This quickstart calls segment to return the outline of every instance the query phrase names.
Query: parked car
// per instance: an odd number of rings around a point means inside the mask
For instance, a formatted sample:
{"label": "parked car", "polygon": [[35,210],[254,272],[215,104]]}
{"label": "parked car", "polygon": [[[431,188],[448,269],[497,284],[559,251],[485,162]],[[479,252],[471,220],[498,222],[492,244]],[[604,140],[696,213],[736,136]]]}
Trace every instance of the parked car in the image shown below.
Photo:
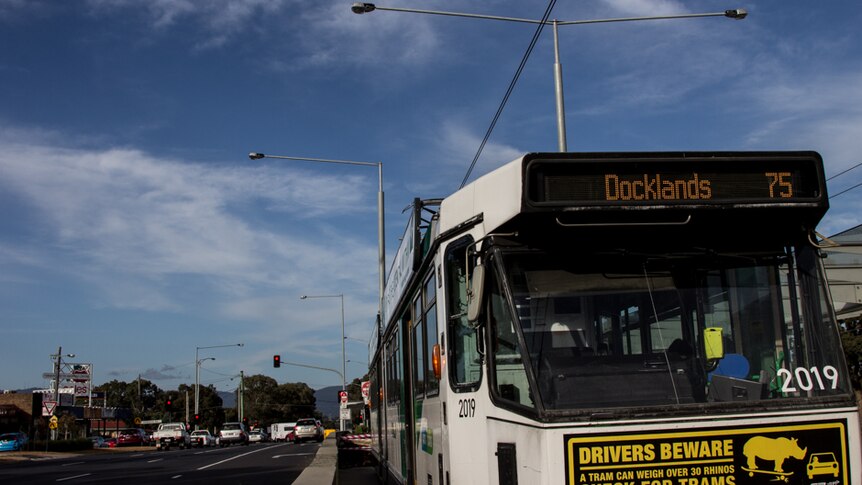
{"label": "parked car", "polygon": [[264,432],[260,431],[252,431],[249,435],[249,441],[252,442],[263,442],[268,441],[268,437],[267,436]]}
{"label": "parked car", "polygon": [[121,430],[117,438],[117,446],[144,446],[149,444],[149,440],[146,433],[143,429],[135,428]]}
{"label": "parked car", "polygon": [[29,441],[28,435],[20,432],[14,432],[12,433],[8,433],[0,434],[0,451],[19,451],[24,449]]}
{"label": "parked car", "polygon": [[109,447],[109,445],[106,439],[101,436],[96,435],[94,436],[90,436],[89,438],[93,444],[93,448],[97,448],[95,449]]}
{"label": "parked car", "polygon": [[240,422],[226,422],[223,426],[219,433],[218,443],[220,447],[228,446],[232,444],[239,444],[248,445],[249,441],[248,432],[244,424]]}
{"label": "parked car", "polygon": [[208,447],[215,446],[216,442],[216,437],[211,434],[208,430],[197,430],[192,432],[191,436],[191,440],[192,446],[203,447]]}
{"label": "parked car", "polygon": [[322,442],[324,438],[324,432],[322,424],[317,420],[313,418],[304,418],[296,421],[295,432],[295,441],[298,443],[308,440],[314,440],[318,442]]}

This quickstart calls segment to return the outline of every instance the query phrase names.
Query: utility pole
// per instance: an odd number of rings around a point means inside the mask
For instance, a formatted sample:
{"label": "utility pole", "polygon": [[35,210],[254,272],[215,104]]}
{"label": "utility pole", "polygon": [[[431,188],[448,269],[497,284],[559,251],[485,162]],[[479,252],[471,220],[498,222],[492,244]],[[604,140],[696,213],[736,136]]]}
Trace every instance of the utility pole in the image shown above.
{"label": "utility pole", "polygon": [[241,423],[245,413],[245,409],[243,407],[243,399],[245,392],[245,376],[243,375],[243,371],[239,371],[239,398],[236,404],[237,410],[237,414],[239,418],[239,422]]}
{"label": "utility pole", "polygon": [[59,385],[61,368],[62,346],[58,347],[57,358],[55,362],[55,366],[54,395],[54,401],[59,403]]}

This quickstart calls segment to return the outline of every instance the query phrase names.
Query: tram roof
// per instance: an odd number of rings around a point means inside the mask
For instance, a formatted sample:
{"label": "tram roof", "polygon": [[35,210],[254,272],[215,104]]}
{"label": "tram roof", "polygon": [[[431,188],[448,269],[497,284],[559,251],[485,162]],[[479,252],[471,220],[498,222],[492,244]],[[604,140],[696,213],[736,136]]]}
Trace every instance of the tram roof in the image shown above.
{"label": "tram roof", "polygon": [[467,185],[443,200],[440,207],[439,232],[442,233],[453,228],[462,222],[475,216],[483,215],[482,225],[488,230],[498,227],[521,212],[522,203],[523,175],[522,165],[527,155],[518,158],[486,174]]}

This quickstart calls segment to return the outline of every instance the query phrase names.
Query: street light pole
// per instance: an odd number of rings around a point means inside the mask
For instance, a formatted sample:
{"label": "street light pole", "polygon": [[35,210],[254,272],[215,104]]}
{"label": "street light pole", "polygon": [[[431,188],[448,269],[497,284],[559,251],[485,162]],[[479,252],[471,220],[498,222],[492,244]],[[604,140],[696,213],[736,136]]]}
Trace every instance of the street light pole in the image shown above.
{"label": "street light pole", "polygon": [[[345,325],[344,302],[343,294],[336,295],[319,295],[315,296],[305,295],[301,296],[300,299],[325,298],[340,298],[341,302],[341,322],[342,336],[341,340],[342,358],[342,369],[341,373],[342,381],[342,391],[345,391],[346,387],[346,364],[345,341],[346,340],[345,333]],[[344,431],[344,420],[339,416],[340,431]]]}
{"label": "street light pole", "polygon": [[195,348],[195,389],[194,400],[195,404],[194,411],[195,415],[199,414],[199,371],[200,363],[205,360],[215,360],[215,358],[208,358],[200,359],[198,358],[199,350],[204,349],[208,349],[228,347],[243,347],[244,343],[239,343],[237,344],[233,344],[210,346],[201,346]]}
{"label": "street light pole", "polygon": [[[383,181],[383,166],[382,162],[369,162],[346,160],[339,160],[318,158],[272,155],[256,152],[252,152],[247,156],[252,160],[257,160],[265,158],[326,163],[341,164],[365,166],[376,166],[378,173],[378,195],[377,199],[378,225],[378,281],[379,291],[378,312],[382,321],[383,300],[385,289],[385,265],[386,261],[385,254],[384,200]],[[378,334],[383,330],[378,326]]]}
{"label": "street light pole", "polygon": [[743,9],[732,9],[721,12],[656,16],[563,21],[553,20],[548,21],[498,16],[418,9],[382,7],[372,3],[356,2],[351,5],[352,13],[361,14],[368,13],[378,10],[436,15],[523,23],[553,25],[553,41],[555,62],[554,67],[555,91],[557,118],[558,146],[559,152],[567,152],[567,147],[562,80],[562,69],[559,56],[558,26],[619,22],[625,22],[647,20],[660,20],[711,17],[723,17],[741,20],[747,16],[747,11]]}
{"label": "street light pole", "polygon": [[[203,361],[210,360],[217,360],[213,357],[208,357],[196,360],[195,371],[196,369],[195,382],[195,409],[194,414],[197,415],[199,414],[199,403],[198,405],[199,397],[199,381],[200,367]],[[195,429],[197,429],[197,423],[195,423]]]}

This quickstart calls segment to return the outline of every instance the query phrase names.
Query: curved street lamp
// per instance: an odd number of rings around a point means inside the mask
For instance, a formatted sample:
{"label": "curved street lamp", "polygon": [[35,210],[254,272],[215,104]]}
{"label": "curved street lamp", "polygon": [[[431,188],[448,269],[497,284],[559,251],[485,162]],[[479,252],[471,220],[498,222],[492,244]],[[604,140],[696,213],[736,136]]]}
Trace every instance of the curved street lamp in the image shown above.
{"label": "curved street lamp", "polygon": [[[248,156],[250,160],[259,160],[264,158],[339,164],[377,167],[378,173],[378,199],[377,203],[378,221],[378,271],[379,275],[378,280],[379,291],[378,314],[382,321],[382,305],[385,289],[385,275],[386,273],[384,211],[383,168],[382,162],[371,162],[304,157],[300,157],[277,155],[271,155],[258,152],[250,152]],[[378,336],[382,331],[379,325],[383,325],[378,323]]]}
{"label": "curved street lamp", "polygon": [[562,70],[559,52],[558,26],[650,20],[659,20],[708,17],[722,17],[740,20],[746,18],[748,12],[743,9],[731,9],[721,12],[656,16],[600,19],[565,21],[551,20],[547,21],[509,17],[417,9],[381,7],[373,3],[359,2],[354,2],[351,7],[352,12],[358,14],[370,13],[376,10],[414,13],[491,20],[536,24],[551,24],[553,28],[553,40],[555,64],[554,69],[556,108],[558,135],[558,148],[560,152],[566,152],[567,148],[562,78]]}

